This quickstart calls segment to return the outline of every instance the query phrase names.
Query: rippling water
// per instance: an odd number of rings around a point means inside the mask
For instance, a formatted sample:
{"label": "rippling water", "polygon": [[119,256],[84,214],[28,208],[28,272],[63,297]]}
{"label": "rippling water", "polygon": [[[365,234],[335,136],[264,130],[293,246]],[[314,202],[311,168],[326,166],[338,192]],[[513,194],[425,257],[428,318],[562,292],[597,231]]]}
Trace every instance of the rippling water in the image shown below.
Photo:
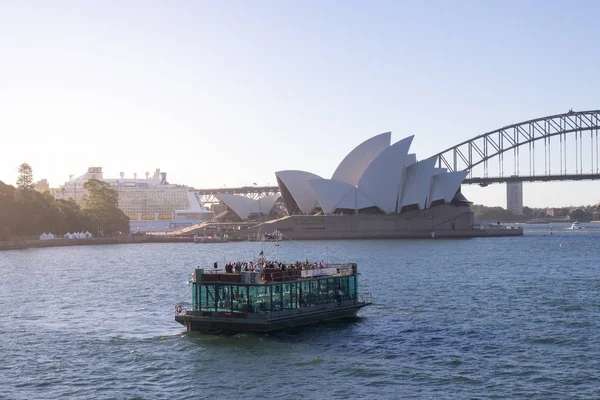
{"label": "rippling water", "polygon": [[[527,398],[554,399],[600,398],[600,346],[599,331],[600,299],[600,231],[589,223],[583,231],[570,231],[556,224],[550,237],[549,225],[527,226],[524,237],[453,240],[337,241],[284,242],[279,248],[279,258],[288,261],[326,259],[325,244],[331,262],[355,261],[361,270],[360,291],[372,292],[375,304],[360,311],[358,322],[326,324],[290,332],[267,335],[216,336],[188,333],[172,319],[175,302],[190,300],[191,287],[185,283],[194,267],[225,260],[247,260],[256,257],[261,248],[259,243],[199,244],[138,244],[36,249],[0,252],[0,398],[14,399],[113,398],[361,398]],[[265,254],[275,257],[274,243],[264,243]]]}

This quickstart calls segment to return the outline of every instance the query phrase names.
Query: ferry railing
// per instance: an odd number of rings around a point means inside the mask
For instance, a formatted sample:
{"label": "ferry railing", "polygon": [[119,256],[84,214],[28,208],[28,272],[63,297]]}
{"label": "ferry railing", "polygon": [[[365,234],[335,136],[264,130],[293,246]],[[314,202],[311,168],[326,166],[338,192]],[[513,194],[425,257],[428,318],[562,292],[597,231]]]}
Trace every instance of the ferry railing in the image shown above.
{"label": "ferry railing", "polygon": [[225,272],[224,268],[205,268],[207,269],[203,269],[203,274],[224,274]]}
{"label": "ferry railing", "polygon": [[[337,276],[352,275],[356,273],[356,264],[326,264],[325,268],[309,269],[300,269],[288,268],[284,270],[276,268],[266,268],[261,271],[257,270],[253,271],[244,271],[231,273],[227,273],[222,269],[203,269],[201,274],[207,276],[203,281],[210,282],[217,281],[234,283],[239,282],[243,283],[258,284],[277,282],[291,281],[324,276]],[[188,282],[192,283],[197,282],[199,277],[194,273]],[[227,277],[226,281],[220,277]],[[236,281],[235,277],[239,278]]]}
{"label": "ferry railing", "polygon": [[180,302],[182,303],[177,303],[175,306],[175,315],[186,315],[187,311],[191,310],[191,303],[187,302]]}

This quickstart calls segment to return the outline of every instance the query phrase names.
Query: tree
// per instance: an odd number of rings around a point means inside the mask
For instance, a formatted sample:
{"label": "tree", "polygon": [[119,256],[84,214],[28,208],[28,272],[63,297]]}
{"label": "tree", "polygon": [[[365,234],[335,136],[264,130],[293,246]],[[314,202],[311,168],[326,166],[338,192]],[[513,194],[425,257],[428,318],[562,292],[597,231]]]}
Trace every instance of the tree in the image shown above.
{"label": "tree", "polygon": [[59,231],[57,230],[55,233],[63,234],[69,232],[82,232],[94,230],[95,226],[89,218],[82,214],[80,208],[73,199],[69,198],[70,199],[62,199],[56,200],[56,205],[61,211],[65,217],[63,230]]}
{"label": "tree", "polygon": [[24,189],[16,189],[14,193],[14,199],[16,207],[14,214],[15,219],[13,225],[14,233],[18,235],[28,235],[26,236],[38,235],[44,232],[57,232],[61,230],[64,225],[64,221],[65,217],[61,210],[57,208],[54,198],[49,194],[45,194],[34,190]]}
{"label": "tree", "polygon": [[95,179],[89,179],[83,186],[88,192],[88,198],[86,198],[84,206],[81,210],[83,215],[90,219],[97,232],[106,235],[110,235],[120,233],[129,234],[129,219],[118,207],[118,195],[117,191],[108,187],[106,183]]}
{"label": "tree", "polygon": [[107,187],[105,183],[99,181],[91,182],[87,187],[91,194],[86,209],[80,209],[73,199],[57,200],[47,191],[43,193],[25,188],[15,188],[0,181],[0,240],[9,240],[13,238],[30,238],[45,233],[63,234],[67,232],[90,231],[98,230],[108,235],[120,232],[125,234],[129,233],[129,220],[117,206],[118,197],[116,191]]}
{"label": "tree", "polygon": [[19,166],[18,171],[19,175],[17,180],[17,184],[18,188],[23,189],[34,189],[33,178],[33,174],[31,166],[26,163],[24,163]]}
{"label": "tree", "polygon": [[576,209],[571,212],[569,216],[571,221],[588,222],[592,220],[593,216],[594,215],[582,209]]}
{"label": "tree", "polygon": [[15,187],[7,185],[0,181],[0,240],[9,240],[11,235],[13,234],[13,229],[16,221],[17,207],[14,198]]}

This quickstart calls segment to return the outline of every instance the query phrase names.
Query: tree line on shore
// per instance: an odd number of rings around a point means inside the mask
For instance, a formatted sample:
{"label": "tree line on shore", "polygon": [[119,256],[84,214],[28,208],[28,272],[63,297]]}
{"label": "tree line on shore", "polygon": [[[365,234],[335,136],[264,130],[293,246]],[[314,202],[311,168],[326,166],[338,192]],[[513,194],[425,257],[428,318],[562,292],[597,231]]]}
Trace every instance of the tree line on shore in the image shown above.
{"label": "tree line on shore", "polygon": [[34,189],[31,167],[27,164],[22,164],[19,168],[19,176],[17,182],[17,187],[0,182],[0,240],[10,240],[38,236],[43,233],[52,233],[56,235],[62,235],[68,232],[81,232],[90,231],[95,237],[106,236],[125,235],[129,234],[129,219],[118,207],[118,194],[115,190],[108,187],[105,182],[93,179],[88,180],[83,187],[89,192],[82,208],[72,199],[55,199],[48,191],[40,192]]}
{"label": "tree line on shore", "polygon": [[[519,222],[527,222],[533,220],[547,220],[545,221],[557,220],[548,214],[546,208],[537,208],[523,207],[523,214],[519,215],[515,214],[508,210],[501,207],[489,207],[481,205],[472,205],[471,209],[474,213],[475,222],[495,222],[497,221],[510,223]],[[588,222],[592,220],[600,220],[600,207],[596,206],[581,206],[572,208],[567,215],[560,218],[560,220],[567,221],[571,221]]]}

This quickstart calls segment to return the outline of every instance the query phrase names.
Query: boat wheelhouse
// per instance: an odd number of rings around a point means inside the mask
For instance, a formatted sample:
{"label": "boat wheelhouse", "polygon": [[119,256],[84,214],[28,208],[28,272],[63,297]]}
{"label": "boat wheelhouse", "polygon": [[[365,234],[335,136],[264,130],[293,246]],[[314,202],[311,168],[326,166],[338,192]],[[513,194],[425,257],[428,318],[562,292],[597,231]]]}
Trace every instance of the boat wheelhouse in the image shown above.
{"label": "boat wheelhouse", "polygon": [[579,223],[581,222],[576,221],[574,222],[573,222],[570,229],[575,230],[581,229],[583,228],[581,224]]}
{"label": "boat wheelhouse", "polygon": [[235,273],[225,273],[196,268],[192,281],[192,303],[178,303],[175,308],[175,320],[185,326],[188,331],[215,332],[266,332],[327,321],[355,317],[358,310],[372,302],[370,293],[359,294],[357,264],[326,264],[321,268],[265,268],[260,271],[242,271]]}

